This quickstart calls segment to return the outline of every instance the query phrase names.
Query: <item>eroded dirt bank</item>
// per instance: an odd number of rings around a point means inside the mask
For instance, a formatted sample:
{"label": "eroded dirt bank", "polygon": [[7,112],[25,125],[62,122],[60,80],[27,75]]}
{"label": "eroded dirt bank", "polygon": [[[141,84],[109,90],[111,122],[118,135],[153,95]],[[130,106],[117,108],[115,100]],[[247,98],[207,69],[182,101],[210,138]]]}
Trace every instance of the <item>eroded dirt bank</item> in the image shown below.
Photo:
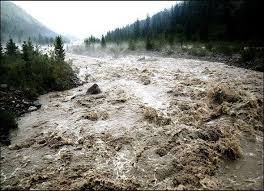
{"label": "eroded dirt bank", "polygon": [[[232,67],[219,63],[182,59],[154,57],[128,56],[117,58],[106,57],[98,58],[68,54],[73,61],[74,67],[79,68],[80,79],[87,82],[83,86],[62,92],[54,92],[42,96],[38,99],[42,105],[41,109],[31,112],[20,118],[18,131],[12,136],[12,145],[1,148],[1,188],[62,189],[199,189],[215,189],[224,188],[247,189],[263,189],[263,123],[263,73]],[[95,95],[86,95],[86,90],[94,83],[98,84],[103,93]]]}

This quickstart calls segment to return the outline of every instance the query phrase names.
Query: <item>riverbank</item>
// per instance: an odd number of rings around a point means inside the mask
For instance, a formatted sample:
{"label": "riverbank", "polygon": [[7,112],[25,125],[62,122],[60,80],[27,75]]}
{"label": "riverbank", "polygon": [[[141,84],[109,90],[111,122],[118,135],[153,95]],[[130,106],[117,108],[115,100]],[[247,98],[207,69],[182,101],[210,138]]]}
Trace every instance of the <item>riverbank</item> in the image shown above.
{"label": "riverbank", "polygon": [[[38,98],[39,94],[29,88],[25,89],[20,89],[10,86],[7,84],[0,84],[0,116],[6,119],[1,119],[1,139],[0,144],[9,145],[10,143],[9,134],[12,129],[16,129],[17,125],[17,118],[21,117],[23,114],[31,112],[36,110],[40,108],[41,104],[39,103]],[[69,89],[79,86],[81,83],[78,78],[74,78],[73,81],[69,87]],[[51,89],[46,92],[44,90],[43,94],[53,91]],[[12,124],[12,127],[10,127],[10,124]],[[77,76],[76,73],[75,76]]]}

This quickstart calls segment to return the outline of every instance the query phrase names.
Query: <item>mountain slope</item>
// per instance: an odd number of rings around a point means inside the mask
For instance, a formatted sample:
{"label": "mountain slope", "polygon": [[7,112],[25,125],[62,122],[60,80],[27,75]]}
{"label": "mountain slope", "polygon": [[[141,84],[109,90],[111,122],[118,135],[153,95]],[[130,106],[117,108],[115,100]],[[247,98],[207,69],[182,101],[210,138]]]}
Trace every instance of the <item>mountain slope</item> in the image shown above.
{"label": "mountain slope", "polygon": [[49,29],[19,7],[13,3],[5,1],[1,1],[1,42],[4,42],[11,37],[12,38],[16,41],[21,41],[27,39],[29,36],[37,41],[40,41],[46,38],[55,37],[57,34]]}
{"label": "mountain slope", "polygon": [[140,40],[148,38],[155,40],[165,41],[171,44],[175,41],[183,41],[183,39],[190,41],[248,41],[263,46],[263,27],[260,27],[259,23],[259,19],[264,17],[263,7],[264,5],[263,1],[251,0],[253,1],[217,1],[205,0],[203,1],[185,1],[176,4],[171,8],[160,12],[144,20],[137,21],[130,25],[110,31],[106,35],[106,41],[112,41],[116,42],[123,41],[127,41],[131,39],[136,40]]}

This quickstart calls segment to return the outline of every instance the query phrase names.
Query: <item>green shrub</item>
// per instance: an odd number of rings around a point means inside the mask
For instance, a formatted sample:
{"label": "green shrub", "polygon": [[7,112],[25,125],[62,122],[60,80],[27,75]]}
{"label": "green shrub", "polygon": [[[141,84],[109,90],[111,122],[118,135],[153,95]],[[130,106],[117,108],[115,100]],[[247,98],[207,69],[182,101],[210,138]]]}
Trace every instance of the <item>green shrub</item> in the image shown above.
{"label": "green shrub", "polygon": [[215,52],[213,53],[218,53],[228,55],[232,55],[232,54],[240,52],[242,46],[241,45],[236,43],[223,42],[219,42],[214,44],[216,45],[212,47],[211,51]]}
{"label": "green shrub", "polygon": [[52,89],[59,90],[63,90],[71,88],[73,84],[72,85],[72,80],[74,77],[74,73],[72,69],[68,63],[66,62],[62,63],[57,63],[52,66],[52,75],[51,73],[54,83],[52,87]]}
{"label": "green shrub", "polygon": [[232,50],[230,46],[221,44],[219,46],[218,44],[215,48],[215,50],[217,53],[221,53],[227,55],[232,55]]}
{"label": "green shrub", "polygon": [[256,53],[255,49],[251,48],[247,48],[249,49],[245,49],[241,51],[241,55],[242,61],[249,61],[254,59],[256,54]]}
{"label": "green shrub", "polygon": [[195,56],[202,57],[206,56],[206,50],[201,48],[192,48],[188,50],[188,53],[191,55]]}
{"label": "green shrub", "polygon": [[172,50],[171,48],[166,50],[165,49],[165,54],[169,56],[173,54],[174,54],[173,48]]}
{"label": "green shrub", "polygon": [[209,42],[210,43],[205,44],[205,48],[210,51],[212,51],[213,47],[213,44]]}
{"label": "green shrub", "polygon": [[135,50],[136,49],[135,44],[136,43],[132,40],[129,41],[128,49],[131,50]]}
{"label": "green shrub", "polygon": [[43,54],[37,49],[31,48],[30,50],[28,47],[30,42],[23,44],[23,53],[18,52],[14,55],[10,55],[6,53],[2,56],[1,63],[1,67],[5,73],[0,76],[1,83],[6,83],[16,88],[20,89],[25,90],[25,92],[30,98],[34,98],[43,93],[52,90],[64,90],[73,87],[73,79],[76,78],[74,73],[69,63],[64,61],[64,50],[60,50],[64,45],[60,45],[50,56]]}
{"label": "green shrub", "polygon": [[146,46],[145,44],[146,50],[153,50],[154,48],[154,44],[148,37],[146,40]]}

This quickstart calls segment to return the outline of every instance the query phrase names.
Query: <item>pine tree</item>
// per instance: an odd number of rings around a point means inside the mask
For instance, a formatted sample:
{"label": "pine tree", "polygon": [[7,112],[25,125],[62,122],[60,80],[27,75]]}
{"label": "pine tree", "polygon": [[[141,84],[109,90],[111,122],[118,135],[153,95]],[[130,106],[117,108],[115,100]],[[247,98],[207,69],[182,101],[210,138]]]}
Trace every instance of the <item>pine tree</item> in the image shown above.
{"label": "pine tree", "polygon": [[65,58],[65,51],[63,47],[63,43],[62,38],[61,36],[57,36],[55,39],[54,44],[55,58],[56,60],[61,62],[61,61],[63,62]]}
{"label": "pine tree", "polygon": [[178,24],[176,26],[176,33],[181,46],[181,49],[183,44],[184,38],[184,30],[182,25]]}
{"label": "pine tree", "polygon": [[25,41],[23,41],[22,48],[22,58],[26,61],[30,61],[32,59],[33,51],[34,53],[34,48],[30,38],[29,38],[27,42]]}
{"label": "pine tree", "polygon": [[104,49],[106,46],[106,44],[104,36],[102,35],[101,41],[101,45]]}
{"label": "pine tree", "polygon": [[54,40],[51,36],[49,39],[49,44],[53,44]]}
{"label": "pine tree", "polygon": [[22,48],[22,58],[26,61],[27,61],[29,56],[28,55],[28,51],[26,50],[28,50],[26,41],[23,41]]}
{"label": "pine tree", "polygon": [[28,79],[32,78],[31,77],[31,69],[33,57],[34,48],[30,38],[29,38],[27,42],[25,41],[23,41],[22,48],[22,57],[25,62],[25,72]]}
{"label": "pine tree", "polygon": [[0,77],[2,81],[2,76],[4,76],[6,72],[4,65],[4,61],[5,63],[3,56],[3,51],[2,53],[3,50],[1,42],[0,45],[0,69],[1,73],[0,71]]}
{"label": "pine tree", "polygon": [[140,35],[140,30],[139,21],[138,18],[134,25],[134,39],[138,39]]}
{"label": "pine tree", "polygon": [[2,53],[3,50],[1,42],[0,44],[0,72],[1,70],[0,76],[0,78],[2,74],[3,76],[5,73],[4,61],[3,56],[3,51]]}
{"label": "pine tree", "polygon": [[15,43],[14,43],[12,39],[10,39],[6,44],[6,55],[11,56],[17,55],[18,53],[18,48]]}
{"label": "pine tree", "polygon": [[150,36],[150,18],[148,14],[147,16],[145,26],[145,34],[147,38]]}
{"label": "pine tree", "polygon": [[0,58],[2,58],[3,54],[2,49],[3,51],[2,47],[2,44],[0,44]]}
{"label": "pine tree", "polygon": [[130,39],[129,42],[129,48],[128,46],[129,50],[135,50],[136,49],[134,40]]}
{"label": "pine tree", "polygon": [[146,50],[152,50],[154,47],[152,42],[149,36],[146,37],[146,41],[145,44],[146,42],[145,46]]}
{"label": "pine tree", "polygon": [[34,47],[30,38],[29,38],[27,42],[28,47],[28,51],[31,53],[33,53],[34,49]]}
{"label": "pine tree", "polygon": [[90,46],[90,42],[89,39],[86,38],[84,41],[85,46],[86,48]]}

